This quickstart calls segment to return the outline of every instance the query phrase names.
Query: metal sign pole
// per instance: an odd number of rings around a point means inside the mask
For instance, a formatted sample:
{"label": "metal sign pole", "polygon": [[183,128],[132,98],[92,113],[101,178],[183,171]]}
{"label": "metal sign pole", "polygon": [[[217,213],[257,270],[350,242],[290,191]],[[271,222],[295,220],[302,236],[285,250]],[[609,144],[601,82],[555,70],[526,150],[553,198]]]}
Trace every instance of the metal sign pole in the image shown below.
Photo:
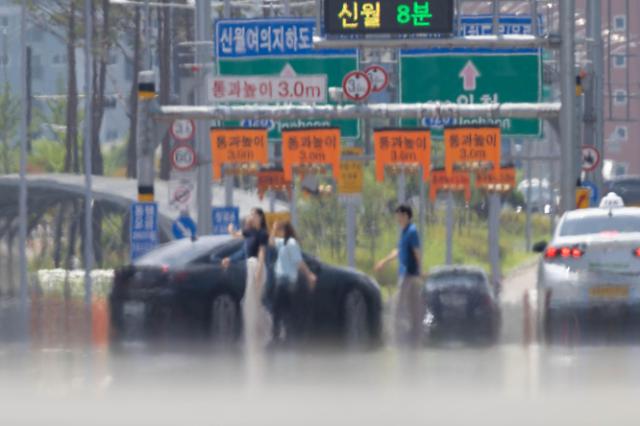
{"label": "metal sign pole", "polygon": [[291,223],[296,229],[298,225],[297,208],[296,204],[297,200],[297,188],[295,176],[295,172],[292,177],[291,190],[290,207],[289,205]]}
{"label": "metal sign pole", "polygon": [[231,207],[229,206],[233,206],[233,195],[234,183],[233,176],[231,175],[225,175],[224,177],[225,199],[225,205]]}
{"label": "metal sign pole", "polygon": [[490,192],[488,196],[489,200],[489,252],[491,283],[496,289],[499,284],[501,277],[500,252],[499,249],[499,233],[500,211],[500,194],[497,192]]}
{"label": "metal sign pole", "polygon": [[346,220],[347,252],[348,266],[355,267],[356,234],[356,209],[355,200],[348,198],[344,201],[346,201]]}
{"label": "metal sign pole", "polygon": [[453,257],[452,253],[453,247],[453,239],[454,217],[454,200],[452,191],[447,191],[446,210],[446,258],[445,263],[450,266],[453,262]]}
{"label": "metal sign pole", "polygon": [[577,178],[576,173],[576,165],[578,158],[578,142],[576,137],[577,131],[575,80],[575,58],[574,54],[575,40],[575,0],[563,0],[559,2],[561,42],[560,61],[561,91],[560,136],[561,143],[562,171],[561,185],[562,191],[562,210],[566,212],[575,209],[575,195]]}
{"label": "metal sign pole", "polygon": [[398,205],[402,204],[406,202],[406,178],[404,170],[403,170],[398,174],[397,181],[397,195]]}
{"label": "metal sign pole", "polygon": [[425,183],[423,177],[424,172],[423,167],[419,167],[419,184],[419,223],[418,225],[420,237],[423,247],[424,252],[425,238],[426,211],[426,190]]}
{"label": "metal sign pole", "polygon": [[[209,135],[208,121],[200,119],[196,124],[196,144],[199,161],[197,169],[197,181],[198,219],[197,228],[200,235],[209,235],[212,231],[211,207],[212,203],[211,183],[212,179],[212,159]],[[195,37],[197,44],[196,62],[202,67],[198,77],[199,81],[195,93],[196,105],[207,105],[207,92],[206,88],[209,72],[210,53],[209,49],[211,40],[210,33],[211,21],[210,2],[206,0],[196,0],[196,32]]]}
{"label": "metal sign pole", "polygon": [[[591,64],[591,83],[590,98],[591,102],[590,109],[593,115],[592,128],[594,146],[598,149],[603,159],[604,149],[604,90],[603,86],[604,70],[604,52],[603,41],[601,35],[602,22],[601,11],[601,0],[588,0],[587,12],[588,16],[587,20],[588,38],[592,40],[588,53]],[[601,160],[593,174],[594,182],[602,195],[603,189],[603,178],[602,171],[603,161]],[[586,133],[591,134],[592,133],[585,129]]]}
{"label": "metal sign pole", "polygon": [[[530,251],[532,246],[531,227],[531,217],[532,211],[531,207],[532,191],[532,162],[531,158],[532,154],[532,145],[531,141],[527,141],[526,175],[526,180],[528,184],[526,190],[526,206],[525,243],[525,250]],[[541,181],[539,190],[542,191]]]}

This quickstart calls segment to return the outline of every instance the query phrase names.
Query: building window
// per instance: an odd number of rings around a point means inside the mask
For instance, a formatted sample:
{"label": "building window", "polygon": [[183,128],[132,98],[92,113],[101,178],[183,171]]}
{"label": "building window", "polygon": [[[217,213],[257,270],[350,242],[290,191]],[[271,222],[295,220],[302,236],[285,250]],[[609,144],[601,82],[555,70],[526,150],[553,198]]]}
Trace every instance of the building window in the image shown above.
{"label": "building window", "polygon": [[626,90],[620,89],[618,89],[614,91],[614,104],[618,106],[621,106],[626,105],[627,101],[627,94]]}
{"label": "building window", "polygon": [[617,176],[622,176],[627,174],[627,165],[622,163],[617,163],[615,166],[615,170],[614,175]]}
{"label": "building window", "polygon": [[0,57],[0,66],[6,67],[9,63],[9,56],[6,54],[1,54]]}
{"label": "building window", "polygon": [[52,60],[53,64],[59,65],[63,65],[67,63],[68,62],[67,57],[67,55],[63,53],[64,54],[56,54],[54,55]]}
{"label": "building window", "polygon": [[613,18],[613,23],[614,31],[626,31],[627,23],[627,17],[624,15],[618,15]]}
{"label": "building window", "polygon": [[627,59],[626,54],[617,54],[613,56],[614,61],[614,67],[619,68],[626,68],[627,64]]}
{"label": "building window", "polygon": [[109,129],[107,132],[106,137],[107,140],[114,140],[118,138],[118,131],[113,129]]}
{"label": "building window", "polygon": [[0,17],[0,27],[5,28],[7,28],[9,25],[9,17],[5,15],[1,16]]}
{"label": "building window", "polygon": [[44,70],[44,68],[42,64],[41,56],[33,53],[32,58],[32,71],[31,69],[32,74],[31,75],[33,79],[38,80],[43,78]]}
{"label": "building window", "polygon": [[628,139],[628,130],[627,126],[617,126],[614,131],[614,138],[618,141],[627,141]]}

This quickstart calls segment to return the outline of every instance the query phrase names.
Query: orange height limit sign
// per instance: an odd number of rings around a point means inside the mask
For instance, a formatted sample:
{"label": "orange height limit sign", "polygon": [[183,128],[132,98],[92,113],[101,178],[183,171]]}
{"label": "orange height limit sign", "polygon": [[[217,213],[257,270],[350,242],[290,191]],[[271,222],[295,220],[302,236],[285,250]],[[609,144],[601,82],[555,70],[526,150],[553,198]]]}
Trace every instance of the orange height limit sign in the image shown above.
{"label": "orange height limit sign", "polygon": [[213,161],[212,163],[214,180],[219,180],[222,175],[222,169],[223,165],[231,164],[235,165],[250,164],[268,164],[268,133],[267,129],[234,128],[211,128],[210,133],[211,145]]}
{"label": "orange height limit sign", "polygon": [[455,168],[461,170],[478,170],[497,169],[500,167],[501,151],[501,133],[499,127],[451,127],[444,130],[445,153],[445,170],[447,174],[451,174]]}
{"label": "orange height limit sign", "polygon": [[386,166],[399,165],[421,165],[423,172],[423,178],[426,182],[429,178],[431,155],[431,133],[429,129],[382,129],[374,131],[374,140],[376,163],[376,178],[379,182],[384,180],[384,171]]}
{"label": "orange height limit sign", "polygon": [[340,167],[341,149],[340,138],[341,136],[339,128],[308,128],[304,129],[288,129],[282,131],[282,159],[285,178],[288,182],[292,180],[293,168],[297,166],[314,165],[331,165],[333,168],[333,174],[336,179],[340,179]]}

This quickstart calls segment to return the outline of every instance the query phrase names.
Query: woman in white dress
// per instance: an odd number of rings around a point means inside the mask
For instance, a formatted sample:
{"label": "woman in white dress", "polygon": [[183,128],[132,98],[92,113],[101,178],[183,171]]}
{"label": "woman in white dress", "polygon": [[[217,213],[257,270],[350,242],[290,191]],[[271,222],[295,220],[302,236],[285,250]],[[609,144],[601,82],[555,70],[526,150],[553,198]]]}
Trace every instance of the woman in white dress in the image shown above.
{"label": "woman in white dress", "polygon": [[[237,238],[244,238],[245,242],[243,250],[246,261],[246,285],[242,303],[243,325],[246,349],[250,351],[255,350],[269,342],[271,326],[271,317],[262,302],[267,275],[266,266],[266,257],[269,238],[265,215],[261,208],[253,208],[242,231],[235,231],[231,225],[229,232]],[[221,263],[226,269],[231,263],[232,258],[225,258]]]}

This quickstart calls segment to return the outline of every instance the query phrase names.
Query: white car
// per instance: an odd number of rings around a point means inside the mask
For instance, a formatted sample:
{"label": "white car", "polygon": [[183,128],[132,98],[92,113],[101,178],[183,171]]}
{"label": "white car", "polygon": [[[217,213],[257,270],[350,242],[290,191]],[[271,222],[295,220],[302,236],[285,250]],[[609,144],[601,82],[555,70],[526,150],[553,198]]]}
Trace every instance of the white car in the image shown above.
{"label": "white car", "polygon": [[574,321],[597,314],[608,314],[622,311],[629,314],[640,313],[640,208],[626,208],[607,195],[601,207],[566,212],[558,224],[550,244],[542,242],[535,245],[534,250],[542,253],[538,271],[538,304],[542,328],[548,337],[557,323],[556,319],[570,319]]}

